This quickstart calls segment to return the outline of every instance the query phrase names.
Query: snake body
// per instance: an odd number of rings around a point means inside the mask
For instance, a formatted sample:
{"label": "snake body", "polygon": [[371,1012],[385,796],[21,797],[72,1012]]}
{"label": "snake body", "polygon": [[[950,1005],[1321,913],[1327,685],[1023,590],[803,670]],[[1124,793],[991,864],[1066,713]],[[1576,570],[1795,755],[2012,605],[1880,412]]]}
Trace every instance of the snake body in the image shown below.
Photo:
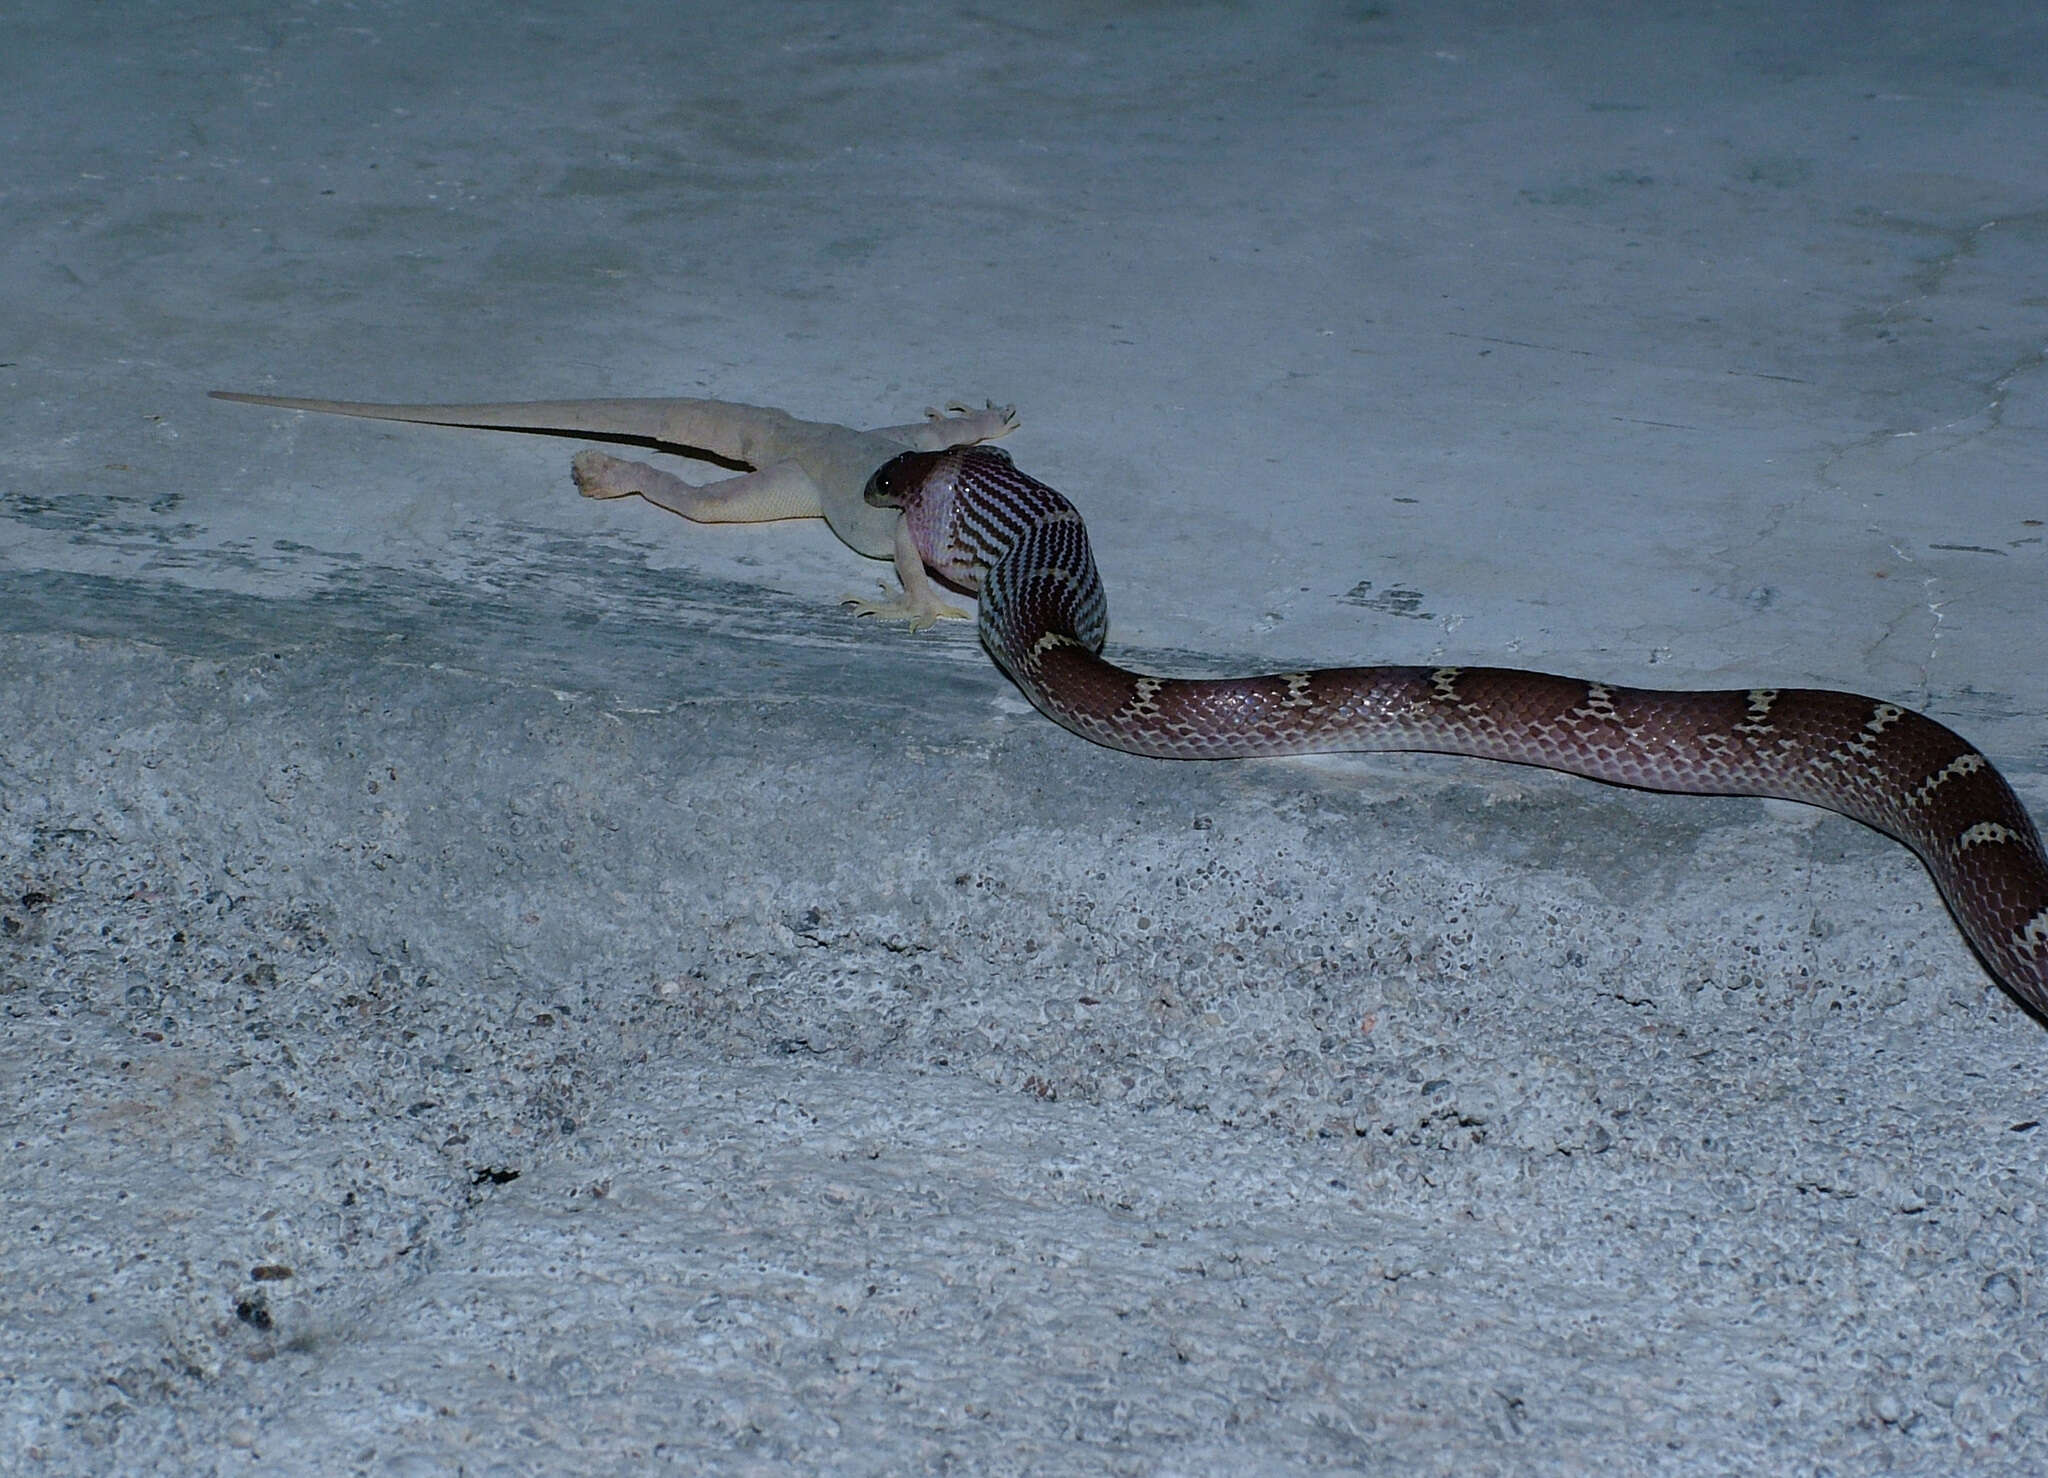
{"label": "snake body", "polygon": [[1512,668],[1384,666],[1332,668],[1217,679],[1170,678],[1130,671],[1102,658],[1108,609],[1081,515],[1061,493],[1019,471],[999,448],[976,446],[902,454],[879,468],[865,489],[869,505],[902,509],[905,527],[928,569],[979,598],[979,634],[994,659],[1039,710],[1083,738],[1114,749],[1161,758],[1226,758],[1342,751],[1431,751],[1527,764],[1655,791],[1783,798],[1830,808],[1893,836],[1920,856],[1967,940],[1994,975],[2033,1012],[2048,1017],[2048,862],[2035,824],[2005,779],[1981,753],[1937,721],[1897,704],[1844,692],[1808,689],[1677,691],[1636,689]]}

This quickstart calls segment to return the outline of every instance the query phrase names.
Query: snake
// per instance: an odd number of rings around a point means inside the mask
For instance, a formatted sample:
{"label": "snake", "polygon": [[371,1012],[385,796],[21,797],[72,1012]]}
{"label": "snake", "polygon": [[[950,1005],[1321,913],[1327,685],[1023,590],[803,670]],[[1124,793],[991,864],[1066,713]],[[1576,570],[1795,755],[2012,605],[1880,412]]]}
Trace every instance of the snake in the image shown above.
{"label": "snake", "polygon": [[862,495],[871,507],[901,509],[904,528],[930,572],[979,600],[978,635],[993,659],[1037,709],[1084,740],[1156,759],[1218,759],[1360,751],[1426,751],[1517,763],[1657,792],[1779,798],[1834,810],[1894,838],[1919,856],[1962,934],[1989,972],[2034,1015],[2048,1021],[2048,859],[2034,821],[2005,778],[1984,755],[1939,721],[1897,703],[1826,689],[1667,690],[1634,688],[1528,670],[1448,665],[1335,667],[1220,678],[1169,677],[1133,671],[1104,658],[1108,605],[1081,514],[1062,493],[1021,471],[1001,448],[973,446],[899,454],[873,472]]}

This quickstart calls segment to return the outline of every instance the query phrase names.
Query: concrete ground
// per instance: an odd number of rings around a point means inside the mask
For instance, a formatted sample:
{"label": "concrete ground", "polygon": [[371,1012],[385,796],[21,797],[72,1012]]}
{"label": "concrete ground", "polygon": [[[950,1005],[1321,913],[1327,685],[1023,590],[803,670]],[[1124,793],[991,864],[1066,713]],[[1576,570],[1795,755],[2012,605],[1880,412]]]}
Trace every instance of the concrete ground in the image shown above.
{"label": "concrete ground", "polygon": [[1984,975],[1909,854],[1846,820],[1787,806],[1649,795],[1429,756],[1178,766],[1093,750],[1024,706],[962,625],[918,636],[849,619],[834,601],[883,577],[813,524],[719,529],[573,495],[564,440],[335,420],[207,401],[211,386],[382,399],[701,394],[879,425],[953,397],[1017,402],[1014,455],[1088,514],[1126,660],[1180,673],[1371,661],[1492,661],[1656,686],[1832,685],[1914,704],[1963,730],[2048,817],[2048,24],[2035,4],[1001,6],[319,3],[13,4],[0,30],[0,1287],[0,1469],[10,1473],[2035,1473],[2048,1466],[2048,1036]]}

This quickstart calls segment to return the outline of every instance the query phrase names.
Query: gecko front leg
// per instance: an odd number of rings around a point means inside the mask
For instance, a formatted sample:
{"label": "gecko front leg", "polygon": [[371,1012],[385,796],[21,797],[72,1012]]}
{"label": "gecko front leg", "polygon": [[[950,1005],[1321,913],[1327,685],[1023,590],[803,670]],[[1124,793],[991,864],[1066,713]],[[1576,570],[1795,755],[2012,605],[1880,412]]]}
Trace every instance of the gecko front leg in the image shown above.
{"label": "gecko front leg", "polygon": [[893,599],[874,601],[854,595],[842,596],[842,604],[851,609],[856,616],[873,616],[885,620],[906,619],[912,632],[929,628],[941,619],[969,619],[970,613],[945,602],[931,578],[909,529],[908,520],[899,517],[895,533],[894,567],[902,586],[902,595]]}

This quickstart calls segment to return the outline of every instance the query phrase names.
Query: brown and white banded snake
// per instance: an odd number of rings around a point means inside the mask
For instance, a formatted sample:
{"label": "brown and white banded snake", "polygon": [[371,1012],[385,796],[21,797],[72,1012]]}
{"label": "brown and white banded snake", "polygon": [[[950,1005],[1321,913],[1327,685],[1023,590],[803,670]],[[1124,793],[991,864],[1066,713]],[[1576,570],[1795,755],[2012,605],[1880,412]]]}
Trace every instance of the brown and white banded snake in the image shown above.
{"label": "brown and white banded snake", "polygon": [[903,453],[876,470],[864,494],[870,506],[902,509],[907,531],[928,569],[979,598],[979,635],[996,661],[1040,710],[1081,737],[1111,748],[1154,757],[1223,758],[1347,751],[1428,751],[1518,762],[1654,791],[1783,798],[1832,809],[1891,835],[1919,855],[1969,943],[1997,978],[2033,1012],[2048,1018],[2048,864],[2036,826],[2007,782],[1984,756],[1941,723],[1894,703],[1842,692],[1808,689],[1673,691],[1635,689],[1517,669],[1391,666],[1334,668],[1222,679],[1167,678],[1130,671],[1103,659],[1107,606],[1081,516],[1061,493],[1019,471],[999,448],[970,446]]}

